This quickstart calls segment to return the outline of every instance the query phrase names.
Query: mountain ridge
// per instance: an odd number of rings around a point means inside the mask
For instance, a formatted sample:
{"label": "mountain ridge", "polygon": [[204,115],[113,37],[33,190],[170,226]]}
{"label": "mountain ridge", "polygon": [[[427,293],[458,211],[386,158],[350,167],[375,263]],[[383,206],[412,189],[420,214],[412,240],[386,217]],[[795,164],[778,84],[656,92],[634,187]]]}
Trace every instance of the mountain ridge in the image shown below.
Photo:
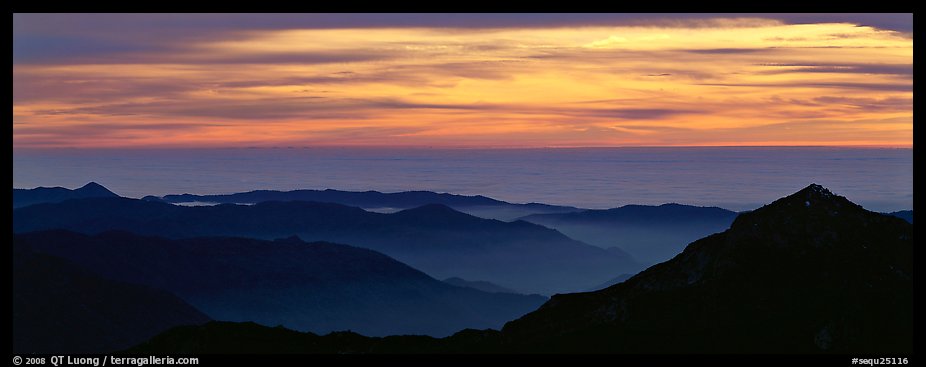
{"label": "mountain ridge", "polygon": [[479,195],[470,196],[419,190],[387,193],[372,190],[364,191],[349,191],[330,189],[321,190],[300,189],[288,191],[268,190],[255,190],[241,193],[209,195],[177,194],[165,195],[159,199],[172,203],[187,203],[194,202],[252,204],[268,201],[307,201],[335,203],[377,211],[384,208],[395,210],[404,210],[430,204],[443,204],[456,210],[488,219],[512,220],[524,215],[536,213],[555,213],[576,211],[580,208],[539,203],[529,203],[523,204],[511,203]]}
{"label": "mountain ridge", "polygon": [[623,256],[572,239],[552,229],[523,221],[507,222],[476,217],[436,204],[390,214],[375,213],[339,204],[297,201],[272,201],[249,205],[227,204],[191,207],[125,198],[90,198],[34,205],[14,210],[13,225],[15,233],[58,228],[92,234],[112,230],[123,230],[145,235],[154,235],[174,238],[220,236],[243,236],[268,240],[295,235],[310,241],[327,241],[374,249],[438,278],[455,276],[493,281],[524,293],[549,294],[583,289],[613,277],[615,272],[635,272],[640,266],[629,256]]}
{"label": "mountain ridge", "polygon": [[83,186],[74,190],[61,187],[39,187],[31,189],[21,189],[13,188],[13,209],[43,203],[54,203],[72,199],[102,197],[119,197],[119,196],[98,183],[91,181]]}

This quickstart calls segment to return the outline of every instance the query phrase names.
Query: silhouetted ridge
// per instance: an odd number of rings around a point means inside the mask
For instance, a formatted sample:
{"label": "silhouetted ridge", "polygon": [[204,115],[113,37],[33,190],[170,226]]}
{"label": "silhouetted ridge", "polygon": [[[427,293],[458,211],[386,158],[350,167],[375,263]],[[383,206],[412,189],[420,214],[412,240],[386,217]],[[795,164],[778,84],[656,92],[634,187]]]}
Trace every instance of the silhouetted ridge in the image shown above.
{"label": "silhouetted ridge", "polygon": [[[865,217],[880,214],[867,211],[861,206],[850,201],[845,197],[834,194],[829,190],[817,184],[813,184],[791,195],[777,200],[758,209],[741,214],[736,218],[731,226],[731,231],[748,231],[753,232],[762,230],[795,232],[800,229],[806,231],[810,229],[823,226],[838,217],[843,221],[861,221]],[[793,227],[798,223],[802,227]],[[830,223],[835,225],[840,223]]]}
{"label": "silhouetted ridge", "polygon": [[389,193],[374,191],[355,192],[327,189],[325,190],[304,190],[282,191],[262,190],[222,195],[195,195],[191,194],[173,195],[164,195],[163,200],[173,203],[196,202],[219,203],[258,203],[268,201],[306,201],[327,202],[359,207],[372,210],[392,211],[415,208],[430,204],[442,204],[464,212],[484,218],[510,220],[530,214],[571,212],[579,210],[573,207],[549,205],[532,203],[528,204],[514,204],[479,195],[470,196],[424,191],[412,191]]}
{"label": "silhouetted ridge", "polygon": [[72,190],[60,187],[40,187],[32,189],[13,189],[13,209],[36,204],[47,203],[56,203],[71,199],[109,197],[118,197],[118,195],[112,192],[101,185],[94,182],[90,182],[82,187]]}
{"label": "silhouetted ridge", "polygon": [[413,220],[419,223],[438,224],[454,224],[482,222],[485,219],[480,218],[464,213],[455,210],[448,206],[441,204],[428,204],[416,208],[408,209],[397,212],[392,215],[393,218],[403,220]]}
{"label": "silhouetted ridge", "polygon": [[622,274],[608,281],[586,290],[587,292],[596,291],[610,287],[616,284],[622,283],[633,276],[633,274]]}
{"label": "silhouetted ridge", "polygon": [[557,295],[538,310],[506,325],[502,333],[515,350],[658,353],[674,352],[693,353],[807,353],[811,352],[862,353],[912,352],[912,226],[901,219],[870,212],[818,185],[813,185],[756,210],[739,215],[729,230],[693,242],[675,258],[654,266],[617,285],[597,292]]}
{"label": "silhouetted ridge", "polygon": [[422,215],[422,216],[435,214],[442,215],[448,215],[463,214],[453,209],[446,205],[442,204],[427,204],[415,208],[404,210],[400,212],[409,215]]}
{"label": "silhouetted ridge", "polygon": [[764,209],[769,210],[773,209],[778,210],[783,210],[795,207],[803,207],[821,214],[834,215],[839,213],[831,212],[827,211],[831,209],[847,208],[856,211],[861,211],[865,210],[861,206],[850,201],[845,197],[833,194],[829,189],[817,184],[812,184],[807,187],[793,194],[775,201],[762,207],[758,210]]}
{"label": "silhouetted ridge", "polygon": [[85,185],[75,190],[76,192],[87,195],[89,197],[90,195],[102,197],[103,196],[118,196],[103,186],[95,182],[91,181]]}

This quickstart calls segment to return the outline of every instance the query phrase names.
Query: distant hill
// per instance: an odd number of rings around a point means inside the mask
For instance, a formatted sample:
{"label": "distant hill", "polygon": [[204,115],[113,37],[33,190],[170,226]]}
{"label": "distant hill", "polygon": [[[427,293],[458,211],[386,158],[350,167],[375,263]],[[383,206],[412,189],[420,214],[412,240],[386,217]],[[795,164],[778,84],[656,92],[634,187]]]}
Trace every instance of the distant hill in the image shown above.
{"label": "distant hill", "polygon": [[715,207],[703,207],[675,204],[665,204],[657,206],[631,205],[605,210],[589,210],[571,213],[545,214],[537,214],[520,218],[526,221],[546,226],[557,230],[572,238],[604,248],[616,246],[625,251],[643,264],[648,265],[668,260],[680,252],[688,243],[713,233],[720,232],[727,229],[737,215],[735,212]]}
{"label": "distant hill", "polygon": [[796,193],[738,217],[729,230],[696,241],[671,260],[652,267],[622,283],[597,292],[553,296],[541,309],[505,325],[503,335],[513,342],[512,349],[559,351],[650,353],[680,352],[685,353],[913,353],[913,225],[893,217],[871,212],[815,184]]}
{"label": "distant hill", "polygon": [[903,219],[912,224],[913,222],[913,210],[905,210],[901,211],[897,211],[885,214],[893,216]]}
{"label": "distant hill", "polygon": [[486,292],[495,293],[517,293],[516,291],[485,281],[471,281],[456,277],[452,277],[443,280],[445,283],[460,287],[466,287],[475,289]]}
{"label": "distant hill", "polygon": [[19,246],[27,246],[38,252],[61,257],[80,264],[107,278],[168,290],[214,319],[230,321],[254,321],[266,325],[284,325],[290,328],[318,332],[352,330],[369,335],[408,334],[447,335],[464,328],[498,328],[507,320],[531,311],[545,301],[546,297],[482,292],[477,290],[452,286],[436,280],[417,270],[374,251],[329,243],[306,243],[296,238],[273,241],[239,238],[197,238],[177,240],[142,236],[121,232],[110,232],[92,236],[57,230],[15,235],[14,242]]}
{"label": "distant hill", "polygon": [[13,252],[13,352],[17,354],[36,353],[48,354],[55,353],[67,354],[112,352],[133,346],[173,327],[183,325],[198,325],[209,321],[208,317],[172,294],[158,289],[106,279],[64,259],[35,252],[27,245],[14,241]]}
{"label": "distant hill", "polygon": [[913,225],[900,219],[868,211],[818,185],[813,185],[758,209],[738,216],[728,230],[695,241],[673,259],[652,267],[614,286],[595,292],[556,295],[537,310],[505,325],[501,332],[467,330],[444,339],[395,337],[370,339],[359,335],[328,335],[307,343],[305,337],[245,324],[208,324],[203,326],[175,328],[132,350],[141,353],[162,353],[226,351],[360,353],[408,352],[429,353],[491,352],[514,353],[747,353],[778,354],[831,353],[847,355],[911,355],[913,351]]}
{"label": "distant hill", "polygon": [[578,208],[535,203],[523,204],[514,204],[482,196],[468,196],[426,191],[411,191],[391,193],[384,193],[375,191],[356,192],[327,189],[325,190],[301,190],[285,191],[259,190],[241,193],[218,195],[196,195],[190,194],[166,195],[161,199],[170,203],[202,203],[253,204],[271,201],[307,201],[333,203],[363,208],[368,210],[388,213],[433,204],[441,204],[469,214],[489,219],[495,219],[507,221],[530,214],[543,213],[559,213],[579,211]]}
{"label": "distant hill", "polygon": [[189,207],[125,198],[72,199],[61,203],[35,205],[13,210],[13,226],[16,233],[59,228],[91,234],[114,230],[176,238],[211,236],[242,236],[266,239],[282,238],[296,235],[308,241],[325,241],[348,244],[377,250],[440,279],[453,276],[472,279],[483,279],[526,294],[549,294],[582,290],[611,278],[615,273],[636,272],[641,268],[633,259],[571,239],[554,230],[522,221],[511,222],[483,219],[459,212],[441,204],[432,204],[391,214],[374,213],[338,204],[310,202],[264,202],[253,205],[230,205]]}
{"label": "distant hill", "polygon": [[71,199],[105,197],[118,197],[118,195],[112,192],[101,185],[91,182],[82,187],[74,190],[58,187],[40,187],[32,189],[13,189],[13,209],[41,203],[55,203]]}

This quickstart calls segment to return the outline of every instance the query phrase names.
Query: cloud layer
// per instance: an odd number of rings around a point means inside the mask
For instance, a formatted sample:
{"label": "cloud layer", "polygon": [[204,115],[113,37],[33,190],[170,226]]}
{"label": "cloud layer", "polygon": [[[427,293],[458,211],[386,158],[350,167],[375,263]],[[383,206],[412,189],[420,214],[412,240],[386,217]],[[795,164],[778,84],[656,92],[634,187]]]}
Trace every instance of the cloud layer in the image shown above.
{"label": "cloud layer", "polygon": [[912,15],[676,14],[482,14],[228,15],[14,14],[13,121],[14,147],[89,146],[422,145],[491,146],[725,145],[912,145]]}

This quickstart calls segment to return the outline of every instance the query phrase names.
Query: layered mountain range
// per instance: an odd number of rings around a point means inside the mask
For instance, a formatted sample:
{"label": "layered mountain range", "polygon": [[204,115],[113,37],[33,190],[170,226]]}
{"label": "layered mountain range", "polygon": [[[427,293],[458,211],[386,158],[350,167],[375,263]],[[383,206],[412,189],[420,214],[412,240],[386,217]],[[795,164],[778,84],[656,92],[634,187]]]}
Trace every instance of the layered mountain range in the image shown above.
{"label": "layered mountain range", "polygon": [[55,203],[39,204],[13,210],[13,228],[16,233],[61,228],[92,235],[113,230],[175,238],[235,236],[269,239],[297,236],[307,241],[324,241],[347,244],[377,250],[437,278],[460,277],[466,279],[487,280],[522,293],[551,294],[585,289],[622,273],[638,271],[641,267],[627,253],[609,251],[574,240],[554,230],[524,221],[506,222],[480,218],[456,211],[442,204],[431,204],[390,214],[375,213],[339,204],[312,202],[264,202],[252,205],[222,205],[189,207],[119,197],[76,199]]}
{"label": "layered mountain range", "polygon": [[441,204],[462,212],[489,219],[512,220],[522,216],[541,213],[563,213],[580,211],[580,208],[537,203],[515,204],[478,195],[474,196],[459,195],[426,191],[412,191],[389,193],[374,191],[355,192],[329,189],[323,190],[304,190],[287,191],[259,190],[241,193],[214,195],[172,194],[158,198],[165,202],[177,204],[203,203],[220,204],[253,204],[270,201],[307,201],[335,203],[362,208],[370,211],[391,212],[419,207],[430,204]]}
{"label": "layered mountain range", "polygon": [[[816,184],[755,210],[741,213],[671,204],[531,215],[515,222],[477,218],[442,204],[429,204],[388,214],[332,203],[296,201],[263,201],[248,205],[176,206],[154,196],[141,200],[122,198],[93,183],[79,189],[45,188],[14,191],[14,352],[104,352],[125,348],[170,329],[129,351],[142,353],[247,353],[266,352],[378,353],[382,352],[491,353],[907,353],[912,352],[912,210],[885,214],[871,212]],[[654,233],[694,223],[710,232],[672,256],[665,244],[694,234],[686,233],[638,248],[625,243],[634,236],[628,226],[645,227]],[[612,229],[614,237],[573,232],[610,248],[594,247],[527,220],[571,231],[578,225]],[[624,270],[637,266],[621,247],[631,248],[649,261],[671,257],[639,273]],[[536,292],[555,295],[551,299],[514,293]],[[599,289],[590,292],[561,294],[581,289]],[[349,243],[362,248],[317,241]]]}
{"label": "layered mountain range", "polygon": [[[755,210],[738,216],[727,230],[690,243],[680,254],[615,285],[593,292],[555,295],[539,309],[506,324],[502,330],[465,330],[444,339],[403,337],[369,338],[358,335],[305,335],[238,324],[212,323],[196,327],[177,328],[131,350],[138,352],[223,352],[249,350],[241,341],[250,340],[264,352],[294,351],[367,353],[392,352],[671,353],[843,353],[868,354],[913,353],[913,229],[910,223],[895,217],[868,211],[816,184]],[[238,336],[210,337],[231,330],[255,339],[244,339]]]}

